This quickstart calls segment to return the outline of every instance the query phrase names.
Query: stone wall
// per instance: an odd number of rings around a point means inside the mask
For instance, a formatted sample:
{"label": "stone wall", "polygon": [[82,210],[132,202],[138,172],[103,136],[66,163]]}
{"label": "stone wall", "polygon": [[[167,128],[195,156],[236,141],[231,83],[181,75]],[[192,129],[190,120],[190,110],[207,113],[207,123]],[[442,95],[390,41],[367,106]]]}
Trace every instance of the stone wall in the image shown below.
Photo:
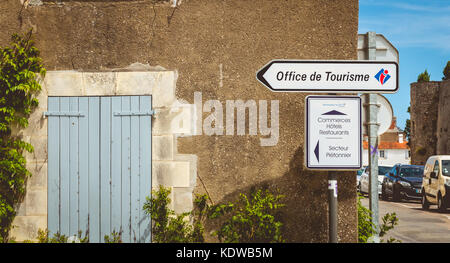
{"label": "stone wall", "polygon": [[447,80],[440,83],[439,101],[437,123],[437,141],[436,154],[443,155],[450,155],[450,124],[449,120],[450,112],[450,80]]}
{"label": "stone wall", "polygon": [[[286,208],[282,212],[286,237],[289,242],[324,242],[328,241],[327,198],[327,174],[323,172],[312,172],[304,169],[304,99],[307,94],[293,93],[273,93],[256,81],[255,73],[272,59],[357,59],[358,0],[331,1],[325,0],[249,1],[227,0],[184,0],[175,8],[169,3],[148,0],[127,1],[33,1],[39,5],[22,5],[21,0],[2,0],[0,4],[0,46],[7,44],[12,33],[21,32],[33,27],[37,45],[44,60],[45,67],[50,71],[70,70],[80,72],[112,71],[116,68],[122,68],[136,62],[153,66],[161,66],[169,72],[177,72],[175,99],[186,104],[193,104],[195,92],[201,92],[203,100],[217,100],[223,104],[228,100],[254,100],[279,101],[279,139],[276,145],[268,147],[260,146],[261,135],[202,135],[178,137],[164,132],[153,142],[169,145],[168,149],[153,150],[161,159],[153,163],[153,175],[157,182],[176,182],[166,174],[170,171],[188,170],[179,159],[180,165],[175,167],[167,162],[178,153],[197,156],[197,167],[188,168],[198,176],[189,180],[196,185],[189,189],[175,189],[174,193],[181,197],[174,200],[174,206],[180,210],[189,209],[185,204],[192,200],[192,193],[209,193],[214,203],[224,202],[237,197],[240,192],[247,192],[254,188],[267,187],[278,190],[285,195]],[[338,179],[339,191],[339,242],[357,242],[356,179],[353,172],[341,172]],[[170,110],[159,113],[168,116],[172,114]],[[162,127],[170,127],[169,123],[161,123]],[[155,124],[153,131],[155,135],[158,128]]]}
{"label": "stone wall", "polygon": [[411,83],[411,91],[410,95],[411,101],[410,109],[411,127],[410,143],[411,157],[411,164],[423,165],[430,155],[436,154],[436,146],[437,140],[436,133],[437,129],[440,82],[432,81],[433,82]]}

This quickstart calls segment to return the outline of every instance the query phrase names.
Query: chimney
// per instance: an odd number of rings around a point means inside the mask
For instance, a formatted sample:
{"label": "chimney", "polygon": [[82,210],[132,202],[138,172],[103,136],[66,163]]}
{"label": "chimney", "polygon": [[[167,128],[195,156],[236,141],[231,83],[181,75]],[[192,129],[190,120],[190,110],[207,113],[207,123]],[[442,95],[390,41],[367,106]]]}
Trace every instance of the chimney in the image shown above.
{"label": "chimney", "polygon": [[395,129],[397,127],[396,124],[396,118],[397,117],[393,116],[391,124],[389,128],[390,129]]}
{"label": "chimney", "polygon": [[399,133],[398,136],[399,143],[403,143],[403,133]]}

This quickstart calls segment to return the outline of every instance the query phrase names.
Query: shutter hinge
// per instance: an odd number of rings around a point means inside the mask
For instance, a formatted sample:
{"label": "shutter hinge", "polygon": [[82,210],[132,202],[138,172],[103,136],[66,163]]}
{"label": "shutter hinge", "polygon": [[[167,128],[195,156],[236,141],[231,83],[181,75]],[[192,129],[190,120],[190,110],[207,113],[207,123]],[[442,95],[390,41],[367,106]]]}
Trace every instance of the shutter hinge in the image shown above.
{"label": "shutter hinge", "polygon": [[44,117],[54,116],[63,117],[84,117],[85,115],[84,113],[80,112],[45,112],[43,113]]}
{"label": "shutter hinge", "polygon": [[113,116],[151,116],[156,114],[156,111],[154,110],[150,110],[152,111],[142,112],[124,112],[114,112]]}

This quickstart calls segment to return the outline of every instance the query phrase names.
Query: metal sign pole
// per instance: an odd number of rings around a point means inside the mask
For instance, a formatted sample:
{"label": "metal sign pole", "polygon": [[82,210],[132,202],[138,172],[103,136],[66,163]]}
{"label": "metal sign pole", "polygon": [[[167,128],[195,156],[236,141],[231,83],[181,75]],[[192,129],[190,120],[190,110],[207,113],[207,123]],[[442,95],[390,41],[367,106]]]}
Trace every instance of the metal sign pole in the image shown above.
{"label": "metal sign pole", "polygon": [[[366,105],[368,120],[367,126],[368,138],[368,145],[369,171],[369,207],[372,213],[372,222],[375,228],[375,233],[373,236],[373,242],[378,243],[379,241],[379,224],[378,191],[378,125],[377,117],[379,105],[377,102],[377,98],[376,94],[366,94],[367,98],[367,105]],[[376,36],[375,32],[367,32],[368,54],[368,60],[376,60]]]}
{"label": "metal sign pole", "polygon": [[329,213],[329,243],[338,243],[337,231],[338,225],[338,221],[337,192],[337,176],[335,171],[328,171],[328,191]]}
{"label": "metal sign pole", "polygon": [[[329,207],[328,211],[329,219],[329,243],[338,243],[338,213],[337,186],[338,188],[337,181],[337,175],[336,171],[328,171],[328,201]],[[332,93],[328,95],[336,95],[338,94]]]}

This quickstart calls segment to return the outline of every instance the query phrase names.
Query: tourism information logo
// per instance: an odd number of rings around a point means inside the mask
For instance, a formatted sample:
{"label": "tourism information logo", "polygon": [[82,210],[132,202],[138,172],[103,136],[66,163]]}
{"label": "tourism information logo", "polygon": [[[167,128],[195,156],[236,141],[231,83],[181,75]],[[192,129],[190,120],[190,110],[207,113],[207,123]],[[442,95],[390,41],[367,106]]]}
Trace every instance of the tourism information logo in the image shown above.
{"label": "tourism information logo", "polygon": [[375,76],[375,77],[382,85],[389,80],[391,76],[388,74],[388,70],[384,70],[383,67]]}

